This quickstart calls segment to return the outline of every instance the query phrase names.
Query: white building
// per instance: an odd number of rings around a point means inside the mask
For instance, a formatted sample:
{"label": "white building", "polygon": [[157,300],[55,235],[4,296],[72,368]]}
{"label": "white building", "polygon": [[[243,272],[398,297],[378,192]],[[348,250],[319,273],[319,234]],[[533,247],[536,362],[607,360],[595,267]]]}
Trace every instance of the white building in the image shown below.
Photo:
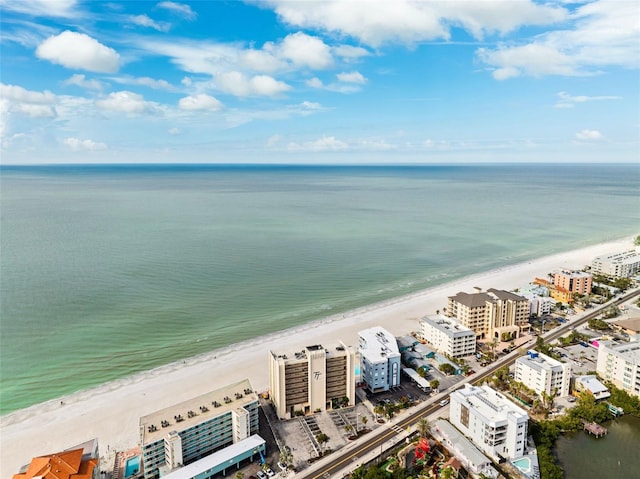
{"label": "white building", "polygon": [[453,357],[462,357],[474,354],[476,350],[476,336],[474,331],[461,323],[457,319],[447,317],[442,315],[424,317],[420,322],[422,338],[437,351],[446,355]]}
{"label": "white building", "polygon": [[365,383],[367,388],[372,392],[388,391],[392,387],[400,385],[401,367],[401,357],[395,337],[390,333],[381,327],[377,326],[359,332],[359,349],[361,368],[361,380]]}
{"label": "white building", "polygon": [[640,397],[640,342],[636,341],[619,343],[612,341],[599,341],[598,356],[596,370],[601,377],[612,382],[617,387],[623,389],[630,394]]}
{"label": "white building", "polygon": [[242,381],[160,410],[140,418],[140,446],[142,451],[144,475],[145,479],[157,478],[185,465],[193,463],[221,449],[243,441],[258,432],[258,397],[247,380]]}
{"label": "white building", "polygon": [[589,391],[593,395],[596,401],[605,399],[610,397],[611,395],[607,387],[600,382],[595,375],[586,375],[584,376],[579,376],[575,377],[575,382],[574,386],[576,392]]}
{"label": "white building", "polygon": [[592,273],[604,275],[618,278],[631,277],[640,271],[640,253],[636,249],[623,252],[600,256],[593,259],[592,264]]}
{"label": "white building", "polygon": [[523,456],[527,440],[527,433],[529,416],[525,411],[488,386],[473,386],[465,383],[465,388],[453,392],[450,396],[450,422],[468,437],[480,450],[498,462],[501,458],[512,460]]}
{"label": "white building", "polygon": [[568,396],[570,392],[571,366],[567,363],[563,363],[548,356],[534,351],[529,351],[526,355],[518,358],[515,363],[515,368],[514,379],[519,382],[532,389],[540,395],[544,392],[549,395],[554,395],[560,397]]}
{"label": "white building", "polygon": [[326,348],[321,345],[308,346],[301,351],[289,355],[271,352],[269,358],[269,372],[270,396],[279,418],[288,420],[296,414],[307,414],[332,409],[335,401],[344,406],[353,406],[355,402],[355,351],[341,342],[334,348]]}

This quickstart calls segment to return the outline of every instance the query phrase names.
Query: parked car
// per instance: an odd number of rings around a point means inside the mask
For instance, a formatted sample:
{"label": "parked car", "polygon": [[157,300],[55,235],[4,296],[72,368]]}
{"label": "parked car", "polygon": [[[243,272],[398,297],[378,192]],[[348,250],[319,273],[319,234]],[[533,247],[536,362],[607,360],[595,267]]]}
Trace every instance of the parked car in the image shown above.
{"label": "parked car", "polygon": [[449,404],[449,399],[444,399],[442,400],[441,400],[439,404],[441,405],[439,406],[447,406],[445,405]]}
{"label": "parked car", "polygon": [[275,476],[275,472],[270,468],[267,468],[266,471],[265,471],[268,477],[272,477]]}
{"label": "parked car", "polygon": [[257,474],[258,478],[261,479],[266,479],[268,478],[267,474],[266,474],[262,471],[258,471]]}
{"label": "parked car", "polygon": [[279,468],[283,471],[285,471],[287,470],[287,466],[286,464],[282,462],[278,462],[277,464]]}

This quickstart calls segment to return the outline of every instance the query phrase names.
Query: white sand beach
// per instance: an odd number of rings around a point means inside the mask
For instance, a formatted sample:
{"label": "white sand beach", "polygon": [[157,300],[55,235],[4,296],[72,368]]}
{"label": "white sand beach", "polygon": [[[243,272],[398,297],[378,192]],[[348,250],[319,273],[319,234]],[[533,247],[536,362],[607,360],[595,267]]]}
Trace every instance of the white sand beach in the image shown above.
{"label": "white sand beach", "polygon": [[[620,240],[587,247],[467,277],[450,283],[346,313],[332,316],[319,321],[175,363],[71,395],[27,408],[4,416],[0,420],[0,479],[8,479],[35,456],[56,452],[95,437],[99,438],[101,454],[109,461],[113,451],[128,449],[138,445],[138,418],[154,411],[248,377],[256,391],[265,391],[268,387],[268,350],[290,352],[310,344],[333,345],[339,340],[357,347],[357,331],[380,324],[396,335],[403,335],[418,329],[418,319],[446,306],[447,297],[461,291],[472,292],[474,287],[512,289],[525,285],[537,277],[544,277],[552,270],[562,268],[583,268],[597,255],[633,248],[632,238]],[[107,462],[102,469],[110,469],[112,465]]]}

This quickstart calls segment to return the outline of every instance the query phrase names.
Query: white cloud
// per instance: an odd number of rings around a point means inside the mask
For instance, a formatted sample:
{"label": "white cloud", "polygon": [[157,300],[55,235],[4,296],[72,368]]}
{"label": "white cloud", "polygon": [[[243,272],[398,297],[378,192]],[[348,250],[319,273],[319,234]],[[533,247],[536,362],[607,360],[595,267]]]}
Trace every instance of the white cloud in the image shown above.
{"label": "white cloud", "polygon": [[49,91],[39,92],[27,90],[22,87],[13,85],[0,84],[0,96],[2,99],[2,117],[11,113],[27,116],[33,118],[52,118],[56,116],[56,111],[54,107],[56,100],[55,95]]}
{"label": "white cloud", "polygon": [[166,32],[170,30],[171,24],[164,22],[157,22],[152,19],[146,14],[139,15],[133,15],[128,17],[131,22],[136,25],[151,28],[161,32]]}
{"label": "white cloud", "polygon": [[134,77],[124,76],[122,77],[117,77],[111,78],[114,82],[121,84],[132,85],[145,86],[157,90],[161,90],[174,91],[177,89],[175,87],[165,80],[161,80],[155,79],[148,77]]}
{"label": "white cloud", "polygon": [[311,36],[301,32],[288,35],[282,42],[279,47],[279,56],[290,61],[295,65],[300,66],[306,66],[315,69],[323,69],[333,65],[333,60],[330,47],[317,37]]}
{"label": "white cloud", "polygon": [[481,38],[485,33],[492,32],[506,33],[524,25],[546,25],[563,20],[567,15],[566,10],[560,7],[537,4],[530,0],[494,0],[490,2],[473,1],[439,2],[419,2],[411,0],[395,0],[391,2],[368,0],[355,2],[350,0],[324,0],[320,2],[292,2],[288,0],[263,0],[262,4],[271,5],[285,23],[304,28],[317,28],[353,37],[366,44],[378,47],[385,43],[396,43],[413,44],[419,41],[438,39],[449,39],[451,26],[461,26],[477,38]]}
{"label": "white cloud", "polygon": [[310,79],[306,80],[305,84],[310,87],[315,88],[321,88],[324,86],[322,81],[319,78],[315,77]]}
{"label": "white cloud", "polygon": [[76,151],[95,151],[107,149],[107,145],[104,143],[98,142],[88,139],[80,139],[72,137],[68,137],[63,140],[63,144],[70,148],[71,150]]}
{"label": "white cloud", "polygon": [[354,60],[363,57],[371,55],[369,51],[364,48],[344,44],[332,47],[332,51],[335,55],[347,60]]}
{"label": "white cloud", "polygon": [[111,73],[118,70],[120,57],[115,50],[104,45],[86,34],[73,32],[67,30],[56,36],[51,36],[39,45],[36,51],[38,57],[69,68],[105,73]]}
{"label": "white cloud", "polygon": [[274,96],[290,90],[290,86],[267,75],[260,75],[249,78],[244,74],[240,72],[235,71],[233,72],[228,72],[217,75],[215,81],[217,86],[223,91],[240,97],[253,96]]}
{"label": "white cloud", "polygon": [[349,145],[347,143],[337,139],[333,136],[324,136],[316,140],[306,142],[301,144],[299,143],[292,142],[287,145],[287,149],[290,151],[308,151],[312,152],[327,151],[339,151],[348,149]]}
{"label": "white cloud", "polygon": [[152,102],[145,101],[143,96],[129,91],[120,91],[112,93],[106,98],[101,100],[97,100],[95,103],[98,108],[111,111],[132,114],[150,113],[156,110],[156,105]]}
{"label": "white cloud", "polygon": [[568,28],[549,32],[539,36],[531,43],[523,45],[501,45],[495,49],[482,48],[477,51],[477,57],[492,68],[495,79],[506,79],[522,75],[539,76],[548,75],[579,76],[599,74],[604,67],[640,68],[640,26],[637,3],[632,1],[597,0],[577,7],[572,17]]}
{"label": "white cloud", "polygon": [[175,127],[172,127],[167,131],[169,135],[174,136],[180,135],[182,133],[180,129]]}
{"label": "white cloud", "polygon": [[223,106],[221,102],[215,98],[206,94],[196,94],[198,95],[184,97],[179,100],[179,108],[182,110],[202,110],[217,111],[223,108]]}
{"label": "white cloud", "polygon": [[585,129],[575,134],[576,139],[583,141],[595,141],[603,139],[603,136],[600,131],[594,130]]}
{"label": "white cloud", "polygon": [[353,72],[348,72],[338,73],[336,76],[339,81],[346,83],[364,84],[368,81],[360,72],[355,71]]}
{"label": "white cloud", "polygon": [[176,13],[189,20],[194,20],[198,15],[193,11],[189,5],[175,2],[171,1],[164,1],[157,4],[157,7],[168,10],[174,13]]}
{"label": "white cloud", "polygon": [[0,3],[0,8],[34,16],[63,17],[70,18],[78,15],[76,8],[78,0],[2,0]]}
{"label": "white cloud", "polygon": [[74,74],[62,83],[65,85],[75,85],[85,89],[99,91],[103,89],[103,84],[99,81],[94,79],[90,80],[86,79],[85,74]]}
{"label": "white cloud", "polygon": [[618,100],[622,98],[618,96],[589,96],[581,95],[577,96],[564,92],[559,92],[557,95],[559,98],[558,102],[554,106],[557,108],[573,108],[576,104],[580,103],[584,103],[593,101],[614,100]]}

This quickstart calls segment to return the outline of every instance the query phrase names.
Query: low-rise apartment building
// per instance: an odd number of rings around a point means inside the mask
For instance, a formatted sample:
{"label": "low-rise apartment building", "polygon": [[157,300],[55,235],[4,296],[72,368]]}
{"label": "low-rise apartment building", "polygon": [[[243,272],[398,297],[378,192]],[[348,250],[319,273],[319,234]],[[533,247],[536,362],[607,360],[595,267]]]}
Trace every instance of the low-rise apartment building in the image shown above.
{"label": "low-rise apartment building", "polygon": [[617,387],[625,390],[630,394],[640,397],[640,341],[625,342],[605,341],[600,341],[599,345],[596,372],[603,378],[610,381]]}
{"label": "low-rise apartment building", "polygon": [[215,452],[246,439],[258,433],[258,397],[247,379],[239,382],[155,412],[140,418],[140,446],[142,451],[144,479],[155,479],[188,464],[193,463]]}
{"label": "low-rise apartment building", "polygon": [[529,416],[524,410],[505,398],[502,394],[487,386],[473,386],[467,383],[464,388],[453,392],[450,396],[450,422],[471,440],[479,449],[498,462],[503,459],[513,460],[523,456],[527,442],[527,433]]}
{"label": "low-rise apartment building", "polygon": [[634,249],[628,251],[599,256],[593,259],[592,264],[592,273],[618,278],[630,277],[640,272],[640,253]]}
{"label": "low-rise apartment building", "polygon": [[556,288],[584,295],[591,293],[592,285],[592,274],[581,271],[561,271],[553,273],[553,284]]}
{"label": "low-rise apartment building", "polygon": [[386,391],[391,388],[399,385],[401,380],[401,354],[395,337],[382,327],[378,326],[358,332],[361,380],[372,393]]}
{"label": "low-rise apartment building", "polygon": [[462,357],[474,354],[476,350],[476,336],[474,331],[454,318],[450,318],[443,315],[437,315],[435,316],[426,316],[420,322],[422,338],[437,351],[445,355],[452,357]]}
{"label": "low-rise apartment building", "polygon": [[33,458],[30,463],[22,467],[20,471],[13,475],[13,479],[98,479],[101,475],[99,463],[99,454],[98,439],[96,438],[77,446],[58,452]]}
{"label": "low-rise apartment building", "polygon": [[571,365],[567,363],[563,363],[548,356],[534,351],[529,351],[526,355],[516,359],[515,366],[514,379],[519,382],[532,389],[540,396],[543,392],[548,395],[562,397],[570,395]]}
{"label": "low-rise apartment building", "polygon": [[341,342],[337,346],[331,349],[318,345],[307,346],[303,350],[290,354],[270,352],[269,359],[269,373],[270,395],[279,419],[289,419],[297,414],[307,414],[332,409],[334,401],[351,406],[355,404],[355,351]]}

